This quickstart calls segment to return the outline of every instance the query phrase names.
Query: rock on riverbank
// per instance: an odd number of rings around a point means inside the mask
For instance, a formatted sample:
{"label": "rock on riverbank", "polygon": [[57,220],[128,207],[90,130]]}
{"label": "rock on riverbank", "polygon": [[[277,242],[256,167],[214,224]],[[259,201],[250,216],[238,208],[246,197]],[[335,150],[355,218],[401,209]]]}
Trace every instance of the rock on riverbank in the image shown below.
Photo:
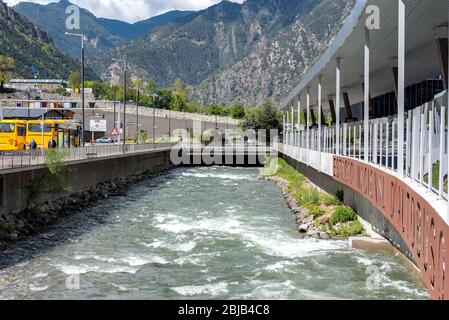
{"label": "rock on riverbank", "polygon": [[289,185],[288,181],[278,177],[274,176],[264,178],[267,180],[273,181],[276,185],[281,190],[284,197],[289,208],[295,216],[295,220],[297,227],[298,232],[306,238],[321,239],[326,240],[330,238],[328,234],[318,229],[315,224],[313,216],[309,214],[308,210],[297,205],[296,200],[290,192],[288,187]]}

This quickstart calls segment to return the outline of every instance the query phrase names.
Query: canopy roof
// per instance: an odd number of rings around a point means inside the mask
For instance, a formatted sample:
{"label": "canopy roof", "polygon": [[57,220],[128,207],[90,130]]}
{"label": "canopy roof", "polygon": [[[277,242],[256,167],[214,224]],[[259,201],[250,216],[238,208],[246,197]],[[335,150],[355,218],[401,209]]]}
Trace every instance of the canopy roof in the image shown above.
{"label": "canopy roof", "polygon": [[[336,89],[336,70],[337,58],[341,58],[341,80],[342,92],[348,92],[352,104],[363,101],[364,48],[367,13],[366,8],[370,5],[377,5],[380,10],[380,30],[370,30],[370,89],[372,98],[395,90],[395,83],[392,68],[396,63],[398,53],[398,0],[357,0],[353,10],[335,40],[303,78],[299,84],[281,104],[283,109],[287,109],[301,97],[301,103],[305,106],[307,88],[310,88],[311,105],[317,105],[317,92],[318,78],[322,77],[322,95],[323,101],[328,100],[328,95],[335,95]],[[449,0],[403,0],[406,7],[406,56],[405,85],[407,86],[441,74],[438,49],[435,40],[435,30],[442,26],[447,30]],[[446,30],[444,37],[448,38]]]}

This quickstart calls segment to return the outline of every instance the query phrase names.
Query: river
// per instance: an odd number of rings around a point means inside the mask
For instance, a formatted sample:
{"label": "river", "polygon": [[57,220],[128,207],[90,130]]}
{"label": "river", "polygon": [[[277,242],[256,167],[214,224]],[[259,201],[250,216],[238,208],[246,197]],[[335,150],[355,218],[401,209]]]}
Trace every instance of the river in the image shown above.
{"label": "river", "polygon": [[133,187],[127,196],[111,198],[82,213],[74,215],[46,233],[15,244],[0,255],[0,299],[429,299],[428,294],[418,277],[406,269],[401,259],[387,252],[368,252],[349,248],[346,241],[321,241],[301,239],[295,229],[294,217],[287,207],[280,192],[271,182],[258,180],[258,169],[213,167],[205,168],[178,169],[165,176],[142,182]]}

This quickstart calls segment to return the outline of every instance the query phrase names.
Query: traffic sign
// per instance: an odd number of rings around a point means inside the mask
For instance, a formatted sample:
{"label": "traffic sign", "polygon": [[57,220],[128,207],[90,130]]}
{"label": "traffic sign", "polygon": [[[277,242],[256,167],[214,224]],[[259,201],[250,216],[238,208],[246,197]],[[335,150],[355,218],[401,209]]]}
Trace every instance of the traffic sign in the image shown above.
{"label": "traffic sign", "polygon": [[118,132],[117,128],[114,128],[111,133],[111,136],[119,136],[119,132]]}

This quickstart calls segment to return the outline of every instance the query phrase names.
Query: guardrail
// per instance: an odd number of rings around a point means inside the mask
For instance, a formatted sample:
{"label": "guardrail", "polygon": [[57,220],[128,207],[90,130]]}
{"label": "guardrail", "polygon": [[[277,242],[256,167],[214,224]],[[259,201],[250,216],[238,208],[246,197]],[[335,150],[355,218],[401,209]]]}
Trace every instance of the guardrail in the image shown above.
{"label": "guardrail", "polygon": [[[161,150],[172,148],[176,143],[161,143],[159,144],[149,144],[133,145],[131,144],[123,145],[88,146],[80,148],[67,148],[55,149],[65,153],[64,159],[68,162],[90,159],[100,158],[145,152]],[[0,151],[0,170],[33,166],[45,164],[49,150],[28,150],[24,151]]]}
{"label": "guardrail", "polygon": [[[305,128],[286,124],[284,128],[285,132],[285,151],[289,156],[318,170],[329,173],[323,166],[329,160],[323,161],[323,155],[338,155],[355,159],[375,165],[395,174],[399,174],[398,161],[400,149],[404,150],[404,166],[402,170],[404,177],[411,178],[437,195],[441,199],[448,199],[448,121],[447,116],[448,110],[447,95],[444,94],[434,100],[406,113],[404,119],[404,147],[399,149],[399,139],[398,120],[397,116],[370,120],[368,124],[368,131],[364,132],[364,122],[357,122],[341,124],[338,136],[336,126],[322,126],[320,130],[316,128]],[[368,137],[368,147],[364,144],[366,134]]]}

